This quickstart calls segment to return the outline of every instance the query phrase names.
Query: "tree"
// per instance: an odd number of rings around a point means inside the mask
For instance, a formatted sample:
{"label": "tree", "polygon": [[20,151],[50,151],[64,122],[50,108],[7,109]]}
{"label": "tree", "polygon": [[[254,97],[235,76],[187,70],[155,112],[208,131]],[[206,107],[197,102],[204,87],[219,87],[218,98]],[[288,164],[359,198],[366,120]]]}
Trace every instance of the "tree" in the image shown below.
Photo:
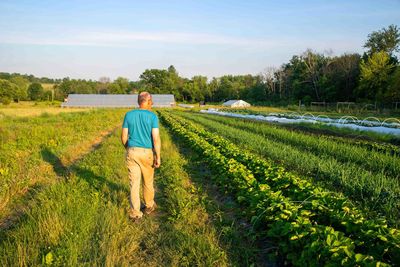
{"label": "tree", "polygon": [[390,25],[387,29],[383,28],[379,31],[375,31],[368,35],[368,39],[363,47],[368,49],[367,53],[370,56],[375,53],[383,51],[383,52],[387,53],[390,57],[394,57],[394,53],[400,51],[400,34],[399,30],[396,25]]}
{"label": "tree", "polygon": [[42,85],[39,83],[33,83],[29,85],[28,90],[28,95],[30,99],[34,101],[39,100],[42,98],[44,91]]}
{"label": "tree", "polygon": [[210,93],[208,89],[207,81],[207,77],[198,75],[199,76],[195,76],[192,78],[194,93],[194,97],[196,101],[203,101],[207,98],[208,99],[210,99]]}
{"label": "tree", "polygon": [[218,101],[216,97],[216,93],[218,89],[220,84],[220,80],[217,78],[213,77],[209,84],[208,83],[208,88],[210,92],[211,96],[211,99],[208,101]]}
{"label": "tree", "polygon": [[327,64],[327,59],[321,54],[315,53],[311,50],[307,50],[302,56],[302,59],[304,63],[306,71],[306,80],[312,87],[314,91],[315,95],[317,101],[323,100],[325,100],[325,98],[321,90],[325,88],[320,85],[324,82],[323,77],[324,71]]}
{"label": "tree", "polygon": [[106,77],[102,76],[104,77],[100,77],[98,83],[96,85],[96,90],[97,94],[107,94],[107,88],[110,83],[110,78]]}
{"label": "tree", "polygon": [[279,98],[282,99],[285,92],[286,79],[287,77],[285,76],[287,76],[283,69],[283,67],[282,67],[278,69],[274,72],[276,83],[276,87],[278,88],[279,94]]}
{"label": "tree", "polygon": [[255,102],[257,102],[266,101],[268,96],[267,93],[267,87],[264,81],[263,82],[263,78],[262,74],[259,75],[255,77],[254,78],[254,84],[249,88],[248,88],[246,97],[243,98],[246,100],[251,100]]}
{"label": "tree", "polygon": [[385,98],[387,101],[388,102],[400,102],[400,66],[398,66],[391,76],[389,82],[388,88],[386,93],[385,94]]}
{"label": "tree", "polygon": [[167,82],[169,75],[168,71],[164,70],[154,69],[147,69],[140,75],[140,79],[145,85],[145,89],[151,93],[161,93],[165,90],[167,86]]}
{"label": "tree", "polygon": [[129,93],[130,87],[129,80],[127,78],[119,77],[115,80],[114,79],[114,83],[118,85],[121,90],[119,90],[120,95],[121,94],[124,94]]}
{"label": "tree", "polygon": [[267,88],[270,95],[274,95],[275,94],[276,86],[276,79],[275,74],[277,71],[277,69],[275,67],[271,66],[272,67],[267,67],[262,74],[262,77],[264,82],[267,86],[265,87]]}
{"label": "tree", "polygon": [[336,101],[338,100],[343,101],[355,101],[354,91],[358,84],[359,79],[360,67],[360,62],[361,58],[359,54],[343,54],[343,55],[332,58],[330,63],[327,67],[326,71],[326,75],[327,79],[326,86],[330,87],[333,95],[331,100]]}
{"label": "tree", "polygon": [[144,85],[143,89],[148,91],[151,93],[159,93],[164,94],[168,93],[170,94],[174,94],[177,99],[181,99],[181,95],[184,90],[183,88],[184,84],[184,79],[180,78],[174,66],[169,66],[168,70],[152,69],[146,69],[140,76],[140,82]]}
{"label": "tree", "polygon": [[56,99],[61,100],[65,99],[72,91],[72,84],[71,80],[67,77],[68,78],[64,78],[62,82],[57,86],[56,91]]}
{"label": "tree", "polygon": [[10,82],[14,83],[17,87],[17,90],[15,91],[14,98],[17,102],[20,100],[26,100],[28,96],[27,93],[27,89],[29,85],[29,81],[25,78],[21,76],[15,76],[10,79]]}
{"label": "tree", "polygon": [[107,90],[109,94],[126,94],[126,90],[125,90],[122,88],[121,87],[118,83],[114,82],[110,84],[109,83]]}
{"label": "tree", "polygon": [[101,83],[106,84],[110,83],[111,81],[109,77],[107,77],[103,76],[99,78],[99,82]]}
{"label": "tree", "polygon": [[367,60],[363,60],[360,65],[360,84],[358,90],[359,96],[372,100],[382,101],[388,85],[389,77],[394,65],[390,63],[390,58],[387,52],[382,51],[372,54]]}
{"label": "tree", "polygon": [[166,89],[165,87],[166,93],[169,93],[174,94],[177,99],[181,99],[181,93],[180,93],[183,86],[184,86],[185,80],[179,76],[179,74],[176,69],[172,64],[168,69],[167,71],[168,73],[168,78],[166,82]]}
{"label": "tree", "polygon": [[18,89],[16,85],[7,80],[1,79],[0,80],[0,102],[4,104],[9,104],[11,101],[13,97],[15,91]]}

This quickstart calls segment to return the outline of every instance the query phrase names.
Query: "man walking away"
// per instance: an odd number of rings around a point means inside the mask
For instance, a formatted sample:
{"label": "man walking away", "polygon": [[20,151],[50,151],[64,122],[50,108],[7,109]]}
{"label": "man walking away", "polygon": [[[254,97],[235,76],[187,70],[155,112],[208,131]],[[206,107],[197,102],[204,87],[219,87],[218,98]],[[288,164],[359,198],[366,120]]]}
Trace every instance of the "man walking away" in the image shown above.
{"label": "man walking away", "polygon": [[126,113],[122,128],[121,142],[127,148],[126,161],[129,172],[130,186],[130,209],[129,216],[134,221],[138,221],[144,215],[140,209],[140,184],[143,176],[143,195],[145,206],[144,213],[149,214],[155,210],[156,204],[154,201],[154,168],[160,167],[161,161],[160,153],[161,147],[161,141],[159,133],[158,119],[156,115],[150,111],[152,107],[152,96],[147,92],[141,92],[138,96],[139,109],[132,110]]}

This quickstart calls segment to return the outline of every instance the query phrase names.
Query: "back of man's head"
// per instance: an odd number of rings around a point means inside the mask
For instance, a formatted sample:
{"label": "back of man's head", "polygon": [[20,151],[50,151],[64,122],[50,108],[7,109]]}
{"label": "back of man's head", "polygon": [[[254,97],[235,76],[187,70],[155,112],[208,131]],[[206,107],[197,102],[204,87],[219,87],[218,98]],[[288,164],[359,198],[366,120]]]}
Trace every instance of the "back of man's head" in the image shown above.
{"label": "back of man's head", "polygon": [[151,97],[150,93],[146,92],[141,92],[138,96],[138,102],[139,106],[143,105],[144,104],[150,99],[151,99]]}

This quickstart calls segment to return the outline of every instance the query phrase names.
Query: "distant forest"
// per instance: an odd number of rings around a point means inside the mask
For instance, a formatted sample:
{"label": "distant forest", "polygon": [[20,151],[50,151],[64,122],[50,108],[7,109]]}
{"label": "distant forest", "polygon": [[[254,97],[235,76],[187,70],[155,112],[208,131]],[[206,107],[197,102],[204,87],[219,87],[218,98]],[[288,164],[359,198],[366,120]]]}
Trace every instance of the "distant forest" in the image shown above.
{"label": "distant forest", "polygon": [[[62,100],[72,93],[90,94],[125,94],[136,93],[144,90],[157,94],[174,94],[177,101],[190,102],[219,102],[229,99],[243,99],[253,103],[266,104],[284,104],[297,103],[300,99],[305,105],[314,102],[330,102],[347,101],[364,103],[369,102],[388,104],[395,102],[400,102],[400,68],[398,55],[400,51],[400,35],[399,28],[395,25],[391,25],[368,35],[367,40],[364,45],[366,52],[362,55],[356,53],[334,56],[309,50],[299,55],[294,55],[289,62],[279,67],[268,67],[261,73],[257,75],[226,75],[209,80],[207,77],[198,75],[190,79],[179,76],[178,72],[172,64],[168,69],[146,69],[140,76],[139,81],[130,81],[126,78],[120,77],[112,81],[106,77],[101,77],[98,81],[66,78],[60,79],[38,78],[31,75],[24,75],[16,73],[0,73],[0,102],[7,104],[12,101],[27,100]],[[50,87],[43,84],[51,84]]]}

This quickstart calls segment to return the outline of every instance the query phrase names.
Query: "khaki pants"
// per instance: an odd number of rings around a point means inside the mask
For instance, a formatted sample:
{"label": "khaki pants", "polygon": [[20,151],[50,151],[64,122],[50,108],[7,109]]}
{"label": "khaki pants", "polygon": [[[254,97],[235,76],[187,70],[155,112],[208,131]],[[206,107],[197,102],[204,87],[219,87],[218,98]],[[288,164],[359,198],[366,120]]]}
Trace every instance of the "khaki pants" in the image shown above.
{"label": "khaki pants", "polygon": [[131,206],[130,215],[132,217],[142,217],[143,214],[140,210],[140,184],[143,176],[143,194],[144,202],[146,206],[151,208],[154,204],[154,187],[153,183],[154,177],[154,167],[153,169],[154,158],[152,149],[143,148],[137,147],[132,147],[127,149],[126,161],[129,172],[130,186],[130,208]]}

